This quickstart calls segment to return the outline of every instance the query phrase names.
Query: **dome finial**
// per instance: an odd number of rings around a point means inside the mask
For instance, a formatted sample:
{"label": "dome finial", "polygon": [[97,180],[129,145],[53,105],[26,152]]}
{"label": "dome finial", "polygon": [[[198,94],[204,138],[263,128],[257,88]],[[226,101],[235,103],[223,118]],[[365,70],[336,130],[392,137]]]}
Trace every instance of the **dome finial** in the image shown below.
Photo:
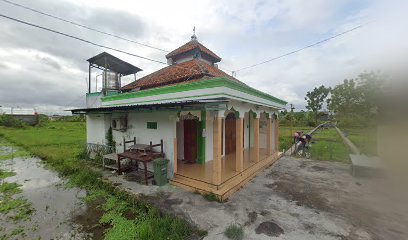
{"label": "dome finial", "polygon": [[195,33],[196,29],[194,25],[193,31],[193,35],[191,36],[191,40],[197,40],[197,37]]}

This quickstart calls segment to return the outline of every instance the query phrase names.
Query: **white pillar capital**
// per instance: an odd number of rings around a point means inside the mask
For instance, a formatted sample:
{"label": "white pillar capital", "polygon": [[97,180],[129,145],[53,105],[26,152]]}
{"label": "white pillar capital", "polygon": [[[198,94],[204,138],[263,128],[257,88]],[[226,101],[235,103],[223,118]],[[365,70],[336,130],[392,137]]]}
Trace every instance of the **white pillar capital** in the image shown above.
{"label": "white pillar capital", "polygon": [[224,115],[225,111],[210,111],[210,116],[214,119],[218,117],[220,118],[224,118],[225,117]]}

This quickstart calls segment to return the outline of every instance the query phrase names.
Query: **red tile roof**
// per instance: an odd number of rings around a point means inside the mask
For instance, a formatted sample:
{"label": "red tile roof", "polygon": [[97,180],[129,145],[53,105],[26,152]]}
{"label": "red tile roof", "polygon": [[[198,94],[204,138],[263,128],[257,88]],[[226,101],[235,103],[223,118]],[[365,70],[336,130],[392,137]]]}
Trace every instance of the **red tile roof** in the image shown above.
{"label": "red tile roof", "polygon": [[221,61],[221,58],[214,53],[196,40],[191,40],[185,44],[169,53],[166,56],[166,58],[171,58],[180,54],[190,51],[194,49],[198,49],[202,52],[208,55],[214,59],[215,61],[213,62],[217,62]]}
{"label": "red tile roof", "polygon": [[171,85],[189,81],[197,81],[214,77],[226,77],[232,80],[243,84],[243,83],[224,72],[217,68],[202,61],[198,59],[194,59],[179,64],[171,65],[150,74],[123,87],[122,86],[122,90],[127,91],[137,88],[140,88],[140,90],[163,86],[166,85]]}

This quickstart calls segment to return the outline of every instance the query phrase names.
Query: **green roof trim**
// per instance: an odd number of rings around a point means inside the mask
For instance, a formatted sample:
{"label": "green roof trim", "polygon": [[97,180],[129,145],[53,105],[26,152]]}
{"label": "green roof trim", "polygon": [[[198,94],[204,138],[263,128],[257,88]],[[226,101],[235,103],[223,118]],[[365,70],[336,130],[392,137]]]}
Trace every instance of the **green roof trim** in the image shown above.
{"label": "green roof trim", "polygon": [[101,94],[101,92],[94,92],[90,93],[86,93],[86,96],[97,96]]}
{"label": "green roof trim", "polygon": [[152,96],[181,92],[196,90],[212,88],[219,87],[226,87],[249,94],[255,96],[286,106],[287,102],[255,89],[250,87],[230,80],[224,77],[219,78],[214,78],[206,80],[195,82],[189,82],[175,85],[167,86],[139,91],[138,92],[124,93],[111,96],[107,96],[102,98],[102,102],[108,102],[113,101]]}

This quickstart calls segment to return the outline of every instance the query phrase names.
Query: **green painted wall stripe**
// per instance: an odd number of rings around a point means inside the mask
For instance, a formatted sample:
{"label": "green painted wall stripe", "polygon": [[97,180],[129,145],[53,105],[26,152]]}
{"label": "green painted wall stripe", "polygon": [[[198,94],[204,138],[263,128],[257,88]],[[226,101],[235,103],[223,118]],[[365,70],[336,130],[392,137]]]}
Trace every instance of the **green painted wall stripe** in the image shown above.
{"label": "green painted wall stripe", "polygon": [[279,104],[286,105],[287,102],[260,91],[244,85],[233,81],[223,77],[221,78],[214,78],[206,80],[195,82],[191,82],[169,86],[144,90],[137,92],[128,93],[124,93],[112,96],[107,96],[102,98],[102,102],[107,102],[121,100],[146,97],[172,93],[182,92],[196,90],[212,88],[219,87],[226,87],[268,100]]}

